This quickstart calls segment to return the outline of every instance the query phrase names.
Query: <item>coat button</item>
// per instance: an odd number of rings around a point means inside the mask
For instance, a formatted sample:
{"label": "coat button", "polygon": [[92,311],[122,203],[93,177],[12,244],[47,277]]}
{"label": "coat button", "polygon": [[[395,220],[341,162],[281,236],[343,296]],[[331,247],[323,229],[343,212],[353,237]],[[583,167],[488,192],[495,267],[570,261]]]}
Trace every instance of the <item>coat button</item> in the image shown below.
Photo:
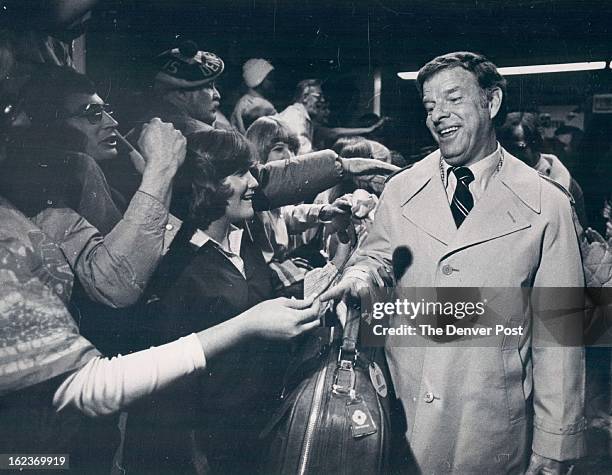
{"label": "coat button", "polygon": [[433,402],[435,398],[433,393],[431,392],[426,392],[424,396],[424,401],[427,403],[431,403]]}
{"label": "coat button", "polygon": [[171,231],[173,229],[173,225],[169,223],[167,224],[166,224],[165,228],[167,231]]}
{"label": "coat button", "polygon": [[453,272],[453,267],[447,264],[442,267],[442,273],[447,276],[451,275]]}

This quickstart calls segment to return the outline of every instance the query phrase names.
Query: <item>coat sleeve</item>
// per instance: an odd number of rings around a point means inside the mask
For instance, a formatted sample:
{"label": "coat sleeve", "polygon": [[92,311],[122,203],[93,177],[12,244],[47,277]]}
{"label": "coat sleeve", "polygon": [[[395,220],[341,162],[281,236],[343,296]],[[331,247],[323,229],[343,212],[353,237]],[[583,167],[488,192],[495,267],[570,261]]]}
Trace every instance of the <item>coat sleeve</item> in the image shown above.
{"label": "coat sleeve", "polygon": [[586,455],[585,438],[586,421],[584,415],[585,383],[585,356],[582,338],[583,333],[584,277],[578,243],[569,200],[558,192],[546,197],[543,192],[543,215],[548,215],[548,222],[543,238],[540,264],[535,276],[532,302],[533,320],[532,358],[533,362],[533,399],[534,415],[532,451],[542,456],[559,461],[576,459]]}
{"label": "coat sleeve", "polygon": [[314,196],[320,192],[332,187],[340,181],[342,173],[336,165],[336,154],[329,151],[322,151],[308,154],[288,160],[270,162],[265,165],[258,165],[252,172],[260,185],[254,200],[255,209],[259,211],[277,208],[285,205],[298,203]]}
{"label": "coat sleeve", "polygon": [[320,214],[325,204],[302,204],[300,205],[289,205],[281,208],[281,214],[283,218],[289,234],[298,234],[316,226],[320,225]]}

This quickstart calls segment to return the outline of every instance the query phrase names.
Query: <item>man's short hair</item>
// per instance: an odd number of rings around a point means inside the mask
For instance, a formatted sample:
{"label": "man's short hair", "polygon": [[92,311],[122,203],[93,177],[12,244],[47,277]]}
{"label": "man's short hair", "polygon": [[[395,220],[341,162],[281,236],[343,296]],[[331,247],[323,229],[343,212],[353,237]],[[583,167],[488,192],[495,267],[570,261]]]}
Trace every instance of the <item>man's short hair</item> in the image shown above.
{"label": "man's short hair", "polygon": [[21,92],[22,104],[34,127],[45,127],[57,121],[65,110],[64,105],[68,96],[74,94],[86,94],[91,95],[96,94],[96,88],[93,82],[86,76],[69,67],[45,66],[40,69],[24,86]]}
{"label": "man's short hair", "polygon": [[430,61],[421,68],[417,76],[416,85],[421,97],[423,93],[423,86],[425,82],[439,72],[443,70],[459,67],[474,74],[480,87],[484,92],[489,101],[494,88],[502,90],[502,103],[498,112],[494,120],[495,124],[503,124],[506,114],[505,102],[506,86],[506,81],[500,74],[495,65],[482,55],[470,52],[454,52],[439,56]]}
{"label": "man's short hair", "polygon": [[302,99],[307,90],[312,87],[322,87],[322,82],[318,79],[306,79],[301,81],[297,84],[295,94],[293,99],[294,103],[297,102],[301,102]]}
{"label": "man's short hair", "polygon": [[532,151],[537,153],[541,152],[543,145],[543,140],[539,128],[540,126],[538,117],[535,113],[527,112],[511,112],[507,114],[504,124],[499,128],[498,133],[499,139],[502,144],[513,139],[512,134],[515,129],[520,126],[523,130],[525,141]]}

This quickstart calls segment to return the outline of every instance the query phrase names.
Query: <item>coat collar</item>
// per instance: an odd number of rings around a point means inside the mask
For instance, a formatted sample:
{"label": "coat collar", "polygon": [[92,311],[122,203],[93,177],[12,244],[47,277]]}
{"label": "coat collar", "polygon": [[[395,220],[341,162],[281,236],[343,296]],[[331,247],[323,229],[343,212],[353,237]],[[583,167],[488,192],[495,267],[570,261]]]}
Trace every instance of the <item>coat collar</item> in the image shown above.
{"label": "coat collar", "polygon": [[540,183],[539,174],[503,149],[504,162],[501,170],[491,181],[485,192],[459,230],[456,229],[448,201],[440,176],[439,165],[440,155],[439,151],[432,153],[416,164],[405,174],[402,186],[402,215],[437,240],[450,247],[448,252],[512,233],[530,226],[529,217],[532,212],[541,213]]}

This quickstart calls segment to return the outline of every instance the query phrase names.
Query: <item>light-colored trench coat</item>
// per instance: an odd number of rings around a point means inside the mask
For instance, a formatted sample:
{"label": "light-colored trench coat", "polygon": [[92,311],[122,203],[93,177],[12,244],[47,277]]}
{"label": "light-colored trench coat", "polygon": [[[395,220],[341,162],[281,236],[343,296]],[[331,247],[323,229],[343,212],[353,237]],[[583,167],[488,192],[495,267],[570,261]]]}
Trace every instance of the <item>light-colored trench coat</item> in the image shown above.
{"label": "light-colored trench coat", "polygon": [[[386,352],[393,382],[406,415],[408,442],[422,473],[516,473],[525,469],[531,451],[559,461],[584,456],[584,349],[580,346],[565,347],[558,345],[538,348],[530,314],[521,298],[511,292],[497,300],[496,311],[504,320],[524,324],[524,336],[500,336],[461,345],[397,337],[387,337]],[[389,274],[393,250],[402,244],[410,249],[413,261],[397,285],[405,287],[504,287],[516,289],[522,287],[583,287],[584,279],[569,198],[556,186],[504,150],[504,165],[493,177],[484,193],[459,229],[455,225],[440,174],[440,155],[437,151],[389,180],[380,201],[373,229],[346,274],[366,278],[372,283]],[[571,317],[581,326],[581,315]]]}

